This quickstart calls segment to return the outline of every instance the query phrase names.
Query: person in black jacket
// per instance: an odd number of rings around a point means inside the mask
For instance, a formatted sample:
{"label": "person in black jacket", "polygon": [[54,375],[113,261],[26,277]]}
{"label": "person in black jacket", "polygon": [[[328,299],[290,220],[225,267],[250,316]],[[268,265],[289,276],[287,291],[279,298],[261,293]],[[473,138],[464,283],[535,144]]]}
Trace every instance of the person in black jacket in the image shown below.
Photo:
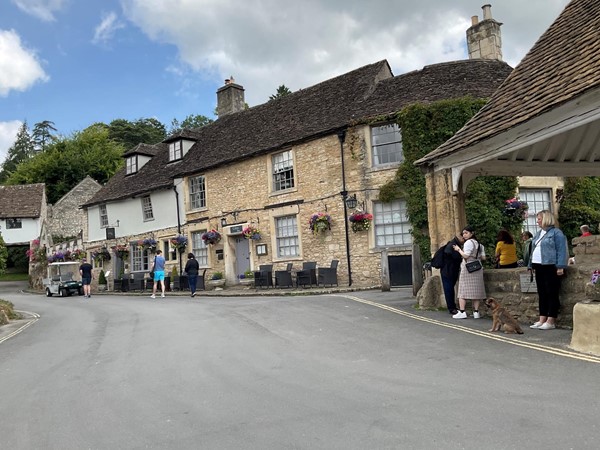
{"label": "person in black jacket", "polygon": [[191,297],[195,297],[196,288],[199,269],[199,264],[195,257],[193,253],[188,253],[188,260],[184,269],[188,277],[188,281],[191,293]]}
{"label": "person in black jacket", "polygon": [[443,263],[440,270],[445,299],[449,313],[453,315],[458,312],[455,301],[455,286],[458,280],[460,272],[460,266],[463,258],[458,251],[454,250],[454,244],[462,248],[464,241],[462,235],[457,235],[445,245]]}

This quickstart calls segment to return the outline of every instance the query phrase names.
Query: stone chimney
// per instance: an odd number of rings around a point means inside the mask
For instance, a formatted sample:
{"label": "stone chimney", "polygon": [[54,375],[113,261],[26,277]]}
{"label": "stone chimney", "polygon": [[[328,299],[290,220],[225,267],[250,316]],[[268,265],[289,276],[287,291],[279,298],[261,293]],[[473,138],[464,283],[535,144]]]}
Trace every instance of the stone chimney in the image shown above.
{"label": "stone chimney", "polygon": [[483,12],[483,19],[480,23],[477,16],[472,16],[472,26],[466,31],[469,56],[470,59],[491,59],[502,60],[502,53],[501,32],[500,28],[502,23],[498,22],[492,18],[491,9],[491,5],[487,4],[482,6]]}
{"label": "stone chimney", "polygon": [[235,83],[233,76],[229,77],[231,78],[225,80],[225,85],[217,90],[217,114],[219,118],[229,114],[244,110],[245,108],[244,90],[242,86]]}

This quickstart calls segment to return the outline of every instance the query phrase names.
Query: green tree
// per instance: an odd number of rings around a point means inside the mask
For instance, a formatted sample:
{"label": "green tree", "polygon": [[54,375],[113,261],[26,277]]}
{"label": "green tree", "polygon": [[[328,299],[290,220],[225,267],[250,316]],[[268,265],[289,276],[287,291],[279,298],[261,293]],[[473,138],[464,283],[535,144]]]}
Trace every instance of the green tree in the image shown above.
{"label": "green tree", "polygon": [[115,119],[108,125],[109,135],[110,139],[123,145],[126,151],[131,150],[140,143],[151,144],[155,144],[160,142],[166,138],[166,128],[161,122],[153,118],[146,118],[137,120],[132,122],[124,119]]}
{"label": "green tree", "polygon": [[2,235],[1,231],[0,233],[0,275],[4,275],[6,268],[6,264],[8,256],[8,252],[4,241]]}
{"label": "green tree", "polygon": [[276,93],[275,94],[270,96],[268,100],[273,100],[281,98],[288,95],[292,93],[292,92],[289,88],[284,85],[280,85],[277,89]]}
{"label": "green tree", "polygon": [[49,143],[54,142],[56,139],[55,135],[52,134],[52,131],[56,132],[57,130],[54,126],[54,122],[46,120],[45,121],[39,122],[35,124],[32,133],[32,140],[34,144],[35,151],[40,152],[45,151],[46,147]]}
{"label": "green tree", "polygon": [[20,163],[27,160],[32,156],[34,149],[34,145],[28,129],[27,122],[24,121],[17,134],[15,142],[9,149],[5,161],[4,161],[0,170],[0,183],[4,183],[16,170]]}
{"label": "green tree", "polygon": [[179,122],[176,118],[172,120],[171,125],[169,132],[169,135],[173,134],[184,129],[191,129],[200,128],[213,122],[213,120],[205,116],[201,115],[188,115],[183,121]]}
{"label": "green tree", "polygon": [[591,231],[595,234],[599,232],[598,228],[600,221],[600,178],[596,177],[580,177],[576,178],[566,178],[563,190],[558,197],[559,205],[559,210],[558,219],[560,228],[567,237],[569,242],[574,238],[580,236],[580,226],[586,224],[590,226]]}
{"label": "green tree", "polygon": [[55,203],[84,178],[88,175],[100,183],[106,183],[123,164],[122,155],[124,151],[123,145],[114,141],[109,138],[109,129],[103,124],[95,124],[82,131],[73,133],[71,137],[61,138],[49,145],[46,151],[38,154],[19,165],[17,169],[7,180],[7,184],[17,184],[46,183],[48,203]]}

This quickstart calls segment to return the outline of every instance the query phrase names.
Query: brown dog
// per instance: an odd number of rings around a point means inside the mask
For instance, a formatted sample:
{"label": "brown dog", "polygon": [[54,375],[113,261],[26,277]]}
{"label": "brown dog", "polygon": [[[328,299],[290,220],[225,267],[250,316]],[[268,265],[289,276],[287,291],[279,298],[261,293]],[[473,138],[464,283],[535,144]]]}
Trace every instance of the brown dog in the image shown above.
{"label": "brown dog", "polygon": [[492,310],[493,322],[492,327],[489,331],[491,332],[498,331],[502,328],[505,333],[513,333],[524,334],[519,324],[513,316],[493,298],[488,298],[485,302],[487,306]]}

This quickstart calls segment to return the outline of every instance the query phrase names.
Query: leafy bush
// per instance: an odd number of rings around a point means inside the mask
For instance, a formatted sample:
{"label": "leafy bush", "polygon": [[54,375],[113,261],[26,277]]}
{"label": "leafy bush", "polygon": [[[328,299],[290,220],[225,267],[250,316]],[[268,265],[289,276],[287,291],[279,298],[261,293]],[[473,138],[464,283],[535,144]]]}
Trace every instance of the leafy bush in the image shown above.
{"label": "leafy bush", "polygon": [[223,273],[221,272],[216,272],[212,275],[211,280],[219,280],[223,279]]}
{"label": "leafy bush", "polygon": [[571,240],[581,235],[580,226],[586,224],[590,226],[590,230],[593,234],[597,234],[600,230],[598,228],[600,221],[600,178],[596,177],[582,177],[580,178],[566,178],[563,191],[559,193],[558,198],[560,206],[558,219],[560,228],[567,237],[570,245]]}
{"label": "leafy bush", "polygon": [[[3,311],[5,313],[9,320],[14,320],[22,318],[19,314],[14,311],[14,306],[11,302],[4,300],[0,300],[0,311]],[[0,324],[3,324],[7,322],[3,323],[4,315],[5,314],[0,313]]]}
{"label": "leafy bush", "polygon": [[101,285],[106,285],[107,283],[107,281],[104,270],[102,269],[100,272],[98,280],[98,284]]}

